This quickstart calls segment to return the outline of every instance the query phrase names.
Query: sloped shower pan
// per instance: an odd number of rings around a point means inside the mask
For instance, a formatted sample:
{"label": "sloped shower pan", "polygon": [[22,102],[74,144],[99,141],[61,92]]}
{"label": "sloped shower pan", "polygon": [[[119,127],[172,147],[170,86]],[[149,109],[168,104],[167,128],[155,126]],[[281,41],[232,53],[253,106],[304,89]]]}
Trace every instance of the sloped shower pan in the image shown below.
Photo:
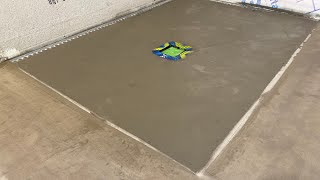
{"label": "sloped shower pan", "polygon": [[[315,23],[306,19],[291,15],[226,5],[205,0],[175,0],[152,10],[125,20],[33,56],[18,63],[22,69],[90,110],[99,116],[138,137],[195,172],[204,167],[209,160],[213,152],[258,98],[269,83],[277,73],[288,61],[298,47],[310,33]],[[152,50],[162,44],[171,41],[183,42],[193,47],[193,52],[184,59],[172,61],[153,55]]]}

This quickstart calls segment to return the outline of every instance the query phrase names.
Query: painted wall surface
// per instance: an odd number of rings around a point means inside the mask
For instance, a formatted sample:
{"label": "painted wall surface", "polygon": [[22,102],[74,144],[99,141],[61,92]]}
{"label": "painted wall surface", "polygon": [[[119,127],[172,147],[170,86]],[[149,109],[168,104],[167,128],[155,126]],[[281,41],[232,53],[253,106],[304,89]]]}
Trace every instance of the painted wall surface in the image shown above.
{"label": "painted wall surface", "polygon": [[245,3],[259,5],[273,8],[277,9],[281,9],[295,12],[307,15],[313,17],[311,18],[319,19],[320,17],[320,0],[222,0],[222,1],[234,3]]}
{"label": "painted wall surface", "polygon": [[62,38],[103,22],[130,12],[135,11],[145,6],[148,6],[158,0],[32,0],[24,1],[2,0],[0,7],[0,59],[9,58],[16,56],[31,49]]}

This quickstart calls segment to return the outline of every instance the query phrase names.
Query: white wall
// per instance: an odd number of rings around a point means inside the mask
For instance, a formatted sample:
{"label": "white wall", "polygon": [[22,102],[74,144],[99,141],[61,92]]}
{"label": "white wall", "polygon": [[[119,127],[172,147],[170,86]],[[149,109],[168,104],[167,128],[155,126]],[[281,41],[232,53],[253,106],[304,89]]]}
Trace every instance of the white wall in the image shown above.
{"label": "white wall", "polygon": [[313,18],[318,19],[320,18],[320,0],[221,0],[221,1],[233,3],[245,3],[259,5],[273,8],[277,9],[281,9],[299,13],[304,14]]}
{"label": "white wall", "polygon": [[2,0],[0,7],[0,59],[9,58],[13,57],[32,49],[61,38],[75,33],[87,28],[109,20],[122,14],[137,10],[143,7],[148,6],[155,2],[161,0],[19,0],[15,1],[11,0]]}

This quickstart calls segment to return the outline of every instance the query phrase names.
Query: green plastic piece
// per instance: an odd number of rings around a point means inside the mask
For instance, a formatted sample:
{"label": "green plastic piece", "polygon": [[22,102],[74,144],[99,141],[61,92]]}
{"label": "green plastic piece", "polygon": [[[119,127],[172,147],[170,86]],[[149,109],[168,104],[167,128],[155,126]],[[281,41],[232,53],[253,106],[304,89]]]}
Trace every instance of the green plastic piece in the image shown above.
{"label": "green plastic piece", "polygon": [[164,54],[175,57],[176,56],[180,55],[183,51],[184,53],[184,50],[173,47],[171,47],[167,49],[162,52]]}

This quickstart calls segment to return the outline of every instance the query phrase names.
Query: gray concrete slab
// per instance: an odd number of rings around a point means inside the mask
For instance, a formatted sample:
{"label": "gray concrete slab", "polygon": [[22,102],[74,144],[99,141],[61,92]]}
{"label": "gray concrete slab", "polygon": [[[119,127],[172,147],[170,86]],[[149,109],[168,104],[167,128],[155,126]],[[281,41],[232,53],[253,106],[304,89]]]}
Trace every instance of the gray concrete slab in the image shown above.
{"label": "gray concrete slab", "polygon": [[246,126],[230,144],[214,163],[207,169],[206,174],[212,178],[218,180],[236,180],[240,179],[251,180],[318,180],[320,176],[320,104],[320,63],[319,59],[320,49],[320,25],[297,56],[277,87],[271,92],[269,100],[265,101],[258,113],[248,122]]}
{"label": "gray concrete slab", "polygon": [[[176,0],[144,14],[129,19],[30,58],[19,63],[20,67],[61,92],[85,106],[100,116],[139,137],[188,167],[194,171],[201,169],[210,158],[212,152],[219,144],[259,96],[266,86],[310,32],[315,23],[305,19],[289,15],[266,12],[258,12],[239,7],[233,7],[204,0]],[[185,60],[177,62],[165,61],[153,55],[150,50],[169,40],[181,41],[194,47],[195,52]]]}
{"label": "gray concrete slab", "polygon": [[99,119],[83,111],[56,93],[36,81],[21,71],[13,64],[0,65],[0,139],[0,180],[13,180],[30,179],[34,180],[81,179],[106,179],[115,180],[128,179],[132,180],[167,179],[179,179],[183,180],[188,179],[193,180],[198,178],[192,173],[170,159],[138,142],[113,128],[107,125]]}

